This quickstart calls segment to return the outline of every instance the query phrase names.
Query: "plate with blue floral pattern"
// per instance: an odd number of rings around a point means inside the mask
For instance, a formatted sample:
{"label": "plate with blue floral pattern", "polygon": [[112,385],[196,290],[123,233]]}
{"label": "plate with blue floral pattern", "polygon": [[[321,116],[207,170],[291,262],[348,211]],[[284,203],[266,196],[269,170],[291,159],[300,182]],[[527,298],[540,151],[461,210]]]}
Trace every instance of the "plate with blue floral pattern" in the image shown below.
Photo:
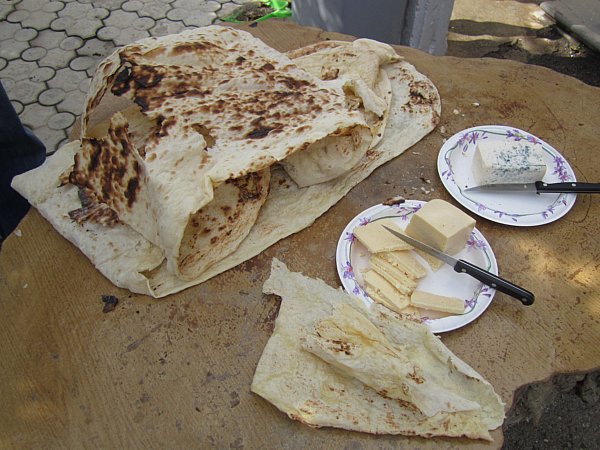
{"label": "plate with blue floral pattern", "polygon": [[[362,212],[349,222],[343,231],[339,239],[336,252],[336,264],[339,277],[345,290],[355,295],[368,305],[374,304],[372,300],[366,292],[362,274],[368,269],[370,255],[368,251],[356,238],[353,233],[356,228],[378,220],[392,218],[399,228],[404,229],[412,217],[426,202],[415,200],[407,200],[402,203],[391,205],[378,204]],[[431,311],[424,311],[420,318],[435,334],[457,329],[477,319],[489,306],[496,291],[465,274],[455,272],[452,267],[445,264],[435,272],[425,260],[415,252],[416,257],[427,270],[427,275],[419,281],[417,289],[435,294],[462,298],[465,302],[465,313],[458,315],[445,315]],[[454,256],[477,265],[497,275],[498,268],[495,256],[488,242],[478,229],[474,229],[464,249]]]}
{"label": "plate with blue floral pattern", "polygon": [[543,181],[550,183],[576,181],[575,175],[570,165],[558,151],[538,137],[517,128],[497,125],[488,125],[469,128],[454,135],[445,142],[440,151],[437,163],[439,176],[446,189],[463,206],[478,215],[489,220],[503,224],[522,227],[543,225],[559,219],[569,212],[576,200],[576,193],[550,193],[540,194],[528,192],[464,192],[467,188],[475,186],[471,167],[477,143],[483,140],[498,140],[523,141],[542,147],[547,168]]}

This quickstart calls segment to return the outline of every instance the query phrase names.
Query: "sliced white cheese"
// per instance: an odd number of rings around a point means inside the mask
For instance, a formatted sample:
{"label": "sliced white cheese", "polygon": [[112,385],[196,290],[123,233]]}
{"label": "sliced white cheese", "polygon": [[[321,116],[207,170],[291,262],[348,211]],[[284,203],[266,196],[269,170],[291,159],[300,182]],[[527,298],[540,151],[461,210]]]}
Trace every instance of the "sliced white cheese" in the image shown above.
{"label": "sliced white cheese", "polygon": [[367,294],[375,301],[382,304],[395,312],[400,312],[410,304],[410,301],[408,295],[403,295],[398,291],[380,275],[372,270],[368,270],[363,276],[365,281]]}
{"label": "sliced white cheese", "polygon": [[383,252],[378,255],[399,270],[403,272],[408,276],[414,279],[418,279],[424,277],[427,273],[426,268],[413,256],[412,252],[406,251],[396,251],[392,252]]}
{"label": "sliced white cheese", "polygon": [[440,269],[445,263],[441,260],[433,256],[418,249],[415,249],[415,250],[419,256],[420,256],[427,262],[431,269],[434,272]]}
{"label": "sliced white cheese", "polygon": [[384,225],[398,232],[403,232],[394,222],[393,219],[381,219],[356,227],[353,231],[354,236],[372,253],[376,253],[388,251],[412,249],[412,247],[403,240],[398,238],[384,228]]}
{"label": "sliced white cheese", "polygon": [[391,302],[386,299],[381,293],[382,292],[368,285],[365,290],[366,292],[373,301],[380,304],[393,311],[399,313],[404,310],[399,308]]}
{"label": "sliced white cheese", "polygon": [[455,254],[464,248],[475,225],[475,220],[450,203],[440,199],[433,199],[422,206],[412,217],[405,231],[407,235],[431,246],[441,251],[451,254]]}
{"label": "sliced white cheese", "polygon": [[411,305],[419,308],[455,314],[463,314],[466,305],[462,299],[455,297],[449,297],[422,291],[415,290],[411,295],[410,300]]}
{"label": "sliced white cheese", "polygon": [[421,310],[418,308],[411,305],[409,305],[401,311],[403,315],[404,314],[410,315],[416,318],[420,318],[421,316]]}
{"label": "sliced white cheese", "polygon": [[404,271],[400,270],[382,257],[376,254],[371,257],[369,262],[370,268],[380,275],[402,294],[409,295],[417,287],[417,281],[411,277]]}
{"label": "sliced white cheese", "polygon": [[475,182],[479,185],[502,183],[528,183],[542,180],[546,171],[546,165],[543,159],[544,151],[541,146],[526,141],[490,140],[482,140],[477,143],[472,165],[472,171]]}

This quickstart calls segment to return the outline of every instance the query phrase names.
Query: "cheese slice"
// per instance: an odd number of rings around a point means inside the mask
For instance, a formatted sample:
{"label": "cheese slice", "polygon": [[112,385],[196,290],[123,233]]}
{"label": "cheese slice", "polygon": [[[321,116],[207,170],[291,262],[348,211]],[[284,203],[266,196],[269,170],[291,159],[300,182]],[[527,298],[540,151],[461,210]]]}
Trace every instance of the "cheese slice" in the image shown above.
{"label": "cheese slice", "polygon": [[365,290],[366,292],[373,301],[380,304],[393,311],[400,313],[407,308],[400,309],[395,305],[389,301],[382,295],[381,295],[379,291],[372,287],[367,286]]}
{"label": "cheese slice", "polygon": [[455,314],[460,314],[464,313],[465,305],[464,301],[462,299],[455,297],[449,297],[416,290],[411,295],[410,300],[410,304],[419,308]]}
{"label": "cheese slice", "polygon": [[392,252],[384,252],[379,254],[380,257],[408,276],[414,279],[418,279],[424,277],[427,273],[426,269],[413,255],[411,251],[396,251]]}
{"label": "cheese slice", "polygon": [[403,314],[410,315],[416,318],[421,318],[421,310],[418,308],[411,305],[409,305],[401,311],[402,313]]}
{"label": "cheese slice", "polygon": [[472,165],[472,171],[475,182],[479,185],[499,183],[525,183],[538,181],[542,179],[546,171],[546,165],[544,161],[544,150],[540,145],[525,141],[493,140],[480,140],[477,144]]}
{"label": "cheese slice", "polygon": [[418,249],[415,249],[416,253],[420,256],[427,262],[431,269],[434,272],[440,269],[445,263],[441,260],[429,254]]}
{"label": "cheese slice", "polygon": [[443,252],[451,254],[457,253],[464,248],[475,226],[475,220],[459,209],[446,201],[439,199],[433,199],[422,206],[412,217],[405,231],[407,235],[427,244]]}
{"label": "cheese slice", "polygon": [[371,257],[369,262],[371,269],[378,273],[380,275],[398,291],[403,294],[409,295],[417,287],[417,281],[411,277],[404,271],[399,269],[382,257],[376,254]]}
{"label": "cheese slice", "polygon": [[375,301],[382,304],[392,310],[400,313],[405,308],[410,305],[410,300],[408,295],[403,295],[398,291],[380,275],[373,270],[369,270],[363,274],[364,282],[365,280],[367,294]]}
{"label": "cheese slice", "polygon": [[386,251],[403,250],[411,249],[412,247],[383,228],[384,225],[398,232],[403,232],[394,222],[394,220],[388,218],[374,221],[354,228],[353,233],[356,238],[368,249],[370,253],[377,253]]}

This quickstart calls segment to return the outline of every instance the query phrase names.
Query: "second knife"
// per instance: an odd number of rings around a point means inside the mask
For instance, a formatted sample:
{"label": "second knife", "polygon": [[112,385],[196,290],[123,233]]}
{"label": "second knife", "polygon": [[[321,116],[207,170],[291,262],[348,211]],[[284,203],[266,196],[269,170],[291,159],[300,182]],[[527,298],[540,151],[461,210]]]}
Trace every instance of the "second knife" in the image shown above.
{"label": "second knife", "polygon": [[546,183],[541,181],[530,183],[519,183],[493,184],[483,185],[467,188],[462,192],[499,192],[503,191],[508,192],[531,192],[540,194],[545,193],[600,193],[600,183],[565,182],[557,183]]}

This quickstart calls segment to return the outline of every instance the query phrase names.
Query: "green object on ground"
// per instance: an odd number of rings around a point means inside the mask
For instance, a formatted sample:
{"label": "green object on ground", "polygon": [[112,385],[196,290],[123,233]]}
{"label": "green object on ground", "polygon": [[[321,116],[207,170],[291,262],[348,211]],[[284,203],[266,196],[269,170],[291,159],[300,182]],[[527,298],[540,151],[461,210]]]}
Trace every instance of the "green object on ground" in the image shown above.
{"label": "green object on ground", "polygon": [[[269,7],[273,9],[272,13],[267,14],[251,21],[255,22],[260,21],[275,17],[276,18],[284,18],[289,17],[293,14],[290,7],[290,2],[285,0],[260,0],[264,5]],[[242,14],[233,14],[220,19],[226,22],[239,23],[243,23],[248,21],[237,19]]]}

